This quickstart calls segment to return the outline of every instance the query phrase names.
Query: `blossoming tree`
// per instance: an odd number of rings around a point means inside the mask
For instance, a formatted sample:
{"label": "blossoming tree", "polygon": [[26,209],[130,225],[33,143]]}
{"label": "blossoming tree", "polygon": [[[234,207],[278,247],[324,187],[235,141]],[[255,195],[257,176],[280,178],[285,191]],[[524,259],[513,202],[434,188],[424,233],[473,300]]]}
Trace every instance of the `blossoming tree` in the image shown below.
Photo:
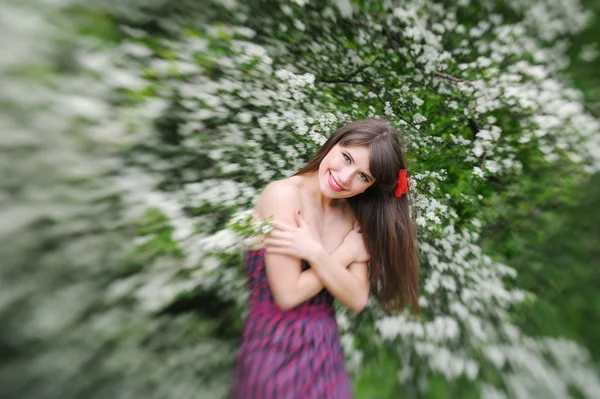
{"label": "blossoming tree", "polygon": [[[32,162],[1,165],[6,172],[17,166],[15,180],[37,177],[21,193],[1,198],[17,210],[4,236],[12,236],[10,275],[21,283],[2,291],[2,314],[12,319],[8,332],[29,334],[7,340],[15,353],[33,343],[42,348],[33,360],[18,357],[13,371],[1,375],[21,382],[10,394],[28,392],[53,398],[52,382],[75,381],[66,392],[74,397],[96,392],[124,397],[143,394],[153,397],[223,397],[246,298],[240,255],[241,236],[256,227],[244,222],[263,186],[300,169],[332,130],[353,119],[382,116],[402,132],[411,172],[410,190],[419,237],[423,316],[385,314],[374,302],[360,315],[337,313],[349,367],[359,376],[363,362],[380,349],[398,355],[396,378],[405,397],[431,397],[431,384],[441,379],[448,390],[489,398],[594,398],[600,393],[600,381],[583,348],[563,338],[528,337],[512,322],[511,307],[534,296],[511,286],[517,271],[481,249],[481,236],[487,226],[516,215],[515,200],[534,211],[567,186],[574,185],[600,168],[600,123],[586,108],[581,95],[565,78],[567,39],[585,26],[591,18],[575,0],[565,3],[542,0],[503,2],[462,0],[455,3],[428,1],[283,1],[169,2],[140,0],[125,7],[114,1],[102,5],[75,1],[47,8],[45,24],[24,26],[18,17],[37,18],[24,6],[14,2],[2,7],[16,21],[5,29],[27,44],[10,49],[17,57],[0,65],[13,79],[2,100],[15,105],[1,120],[13,134],[2,138],[4,144]],[[39,30],[47,28],[46,44],[55,50],[41,50]],[[45,270],[22,271],[31,261],[43,266]],[[26,280],[44,284],[38,293]],[[21,318],[10,312],[15,309],[27,309]],[[20,255],[27,249],[38,255],[32,258]],[[51,362],[60,352],[63,362]],[[48,140],[36,138],[43,131]]]}

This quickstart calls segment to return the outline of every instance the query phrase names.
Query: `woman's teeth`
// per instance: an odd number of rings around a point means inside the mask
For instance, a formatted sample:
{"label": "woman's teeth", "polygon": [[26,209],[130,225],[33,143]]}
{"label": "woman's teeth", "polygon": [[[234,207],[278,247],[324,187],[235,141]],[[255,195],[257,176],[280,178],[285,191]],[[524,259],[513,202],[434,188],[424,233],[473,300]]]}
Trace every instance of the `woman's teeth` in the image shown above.
{"label": "woman's teeth", "polygon": [[330,186],[336,191],[342,191],[343,189],[335,180],[335,179],[331,173],[330,171],[330,180],[329,178]]}

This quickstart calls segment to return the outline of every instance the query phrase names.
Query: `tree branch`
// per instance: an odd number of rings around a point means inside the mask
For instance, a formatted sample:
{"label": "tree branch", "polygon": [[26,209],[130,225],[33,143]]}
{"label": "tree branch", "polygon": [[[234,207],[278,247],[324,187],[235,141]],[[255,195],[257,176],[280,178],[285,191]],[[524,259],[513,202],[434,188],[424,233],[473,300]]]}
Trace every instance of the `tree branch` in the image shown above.
{"label": "tree branch", "polygon": [[[386,37],[387,41],[390,46],[399,56],[406,64],[408,62],[407,58],[401,53],[395,43],[387,24],[382,25],[383,32]],[[469,85],[473,85],[471,81],[465,80],[443,72],[439,71],[435,71],[433,75],[456,82],[464,83]],[[422,70],[422,67],[416,66],[417,68]]]}
{"label": "tree branch", "polygon": [[456,82],[464,83],[469,85],[473,85],[471,81],[462,79],[442,72],[436,71],[435,70],[434,75],[435,75],[442,78],[450,80]]}
{"label": "tree branch", "polygon": [[[385,107],[385,101],[381,97],[378,90],[372,83],[365,81],[356,81],[341,79],[343,80],[319,79],[319,82],[325,83],[336,84],[355,84],[365,86],[369,88],[375,95],[381,104]],[[396,111],[396,116],[402,120],[415,129],[418,130],[415,125],[411,122],[402,117],[400,113]]]}
{"label": "tree branch", "polygon": [[401,53],[399,51],[395,43],[394,44],[394,39],[392,38],[391,33],[386,23],[385,25],[385,22],[382,26],[383,28],[383,32],[385,35],[387,39],[388,43],[392,48],[398,55],[402,60],[405,64],[406,63],[408,62],[407,58]]}

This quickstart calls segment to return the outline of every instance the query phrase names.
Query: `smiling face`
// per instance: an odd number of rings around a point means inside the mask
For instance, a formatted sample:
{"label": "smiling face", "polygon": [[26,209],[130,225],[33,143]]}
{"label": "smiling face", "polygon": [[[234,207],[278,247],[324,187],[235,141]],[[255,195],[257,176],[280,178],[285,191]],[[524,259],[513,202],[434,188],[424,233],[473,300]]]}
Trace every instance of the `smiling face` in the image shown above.
{"label": "smiling face", "polygon": [[322,194],[330,198],[348,198],[364,192],[368,188],[375,182],[375,178],[371,175],[370,168],[370,153],[368,147],[358,146],[350,146],[344,147],[336,144],[322,160],[319,167],[319,183]]}

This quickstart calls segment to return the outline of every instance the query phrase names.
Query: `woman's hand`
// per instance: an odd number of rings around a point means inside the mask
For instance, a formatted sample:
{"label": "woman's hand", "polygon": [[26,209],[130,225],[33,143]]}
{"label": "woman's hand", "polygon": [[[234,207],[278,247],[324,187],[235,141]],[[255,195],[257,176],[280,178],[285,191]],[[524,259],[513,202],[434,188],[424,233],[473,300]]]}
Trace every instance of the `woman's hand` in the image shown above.
{"label": "woman's hand", "polygon": [[371,258],[364,243],[359,223],[355,222],[353,230],[350,231],[345,238],[342,245],[346,246],[347,249],[355,254],[354,256],[355,262],[368,262]]}
{"label": "woman's hand", "polygon": [[310,262],[319,252],[323,250],[322,246],[319,241],[315,238],[309,227],[300,215],[300,210],[297,210],[295,217],[298,227],[294,226],[275,220],[271,234],[266,237],[263,242],[268,253],[281,254],[291,256],[300,259],[306,260]]}

